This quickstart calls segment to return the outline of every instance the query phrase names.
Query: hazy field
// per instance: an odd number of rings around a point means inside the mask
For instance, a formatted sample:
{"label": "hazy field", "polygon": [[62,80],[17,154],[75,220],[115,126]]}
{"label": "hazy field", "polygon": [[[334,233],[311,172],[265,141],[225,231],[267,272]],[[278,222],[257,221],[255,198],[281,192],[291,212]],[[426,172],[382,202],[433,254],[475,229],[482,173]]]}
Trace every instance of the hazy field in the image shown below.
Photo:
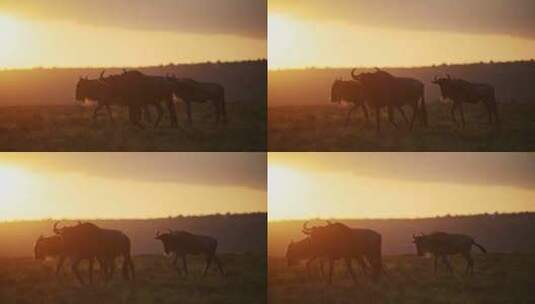
{"label": "hazy field", "polygon": [[447,274],[442,264],[438,276],[433,274],[432,259],[413,256],[386,256],[385,261],[388,277],[376,283],[368,280],[359,273],[359,282],[355,285],[346,273],[342,262],[338,262],[336,272],[333,277],[333,285],[329,286],[316,275],[311,280],[307,277],[303,266],[288,268],[283,258],[270,258],[268,264],[268,303],[363,303],[367,304],[382,303],[535,303],[535,295],[533,288],[535,281],[535,255],[522,255],[488,254],[486,255],[475,255],[475,275],[469,278],[462,275],[466,263],[459,257],[453,258],[454,275]]}
{"label": "hazy field", "polygon": [[[0,151],[7,151],[266,151],[266,112],[264,103],[228,102],[227,109],[229,121],[227,125],[215,126],[212,103],[192,104],[193,127],[188,126],[183,103],[177,103],[180,129],[171,128],[166,111],[158,128],[153,128],[146,123],[147,128],[141,130],[128,122],[126,109],[116,107],[112,108],[115,124],[111,123],[104,108],[95,124],[92,119],[94,107],[86,106],[34,106],[0,107]],[[153,117],[157,116],[153,110]]]}
{"label": "hazy field", "polygon": [[[321,106],[284,106],[268,108],[268,150],[273,151],[531,151],[535,150],[535,103],[508,103],[499,105],[499,111],[502,121],[502,128],[498,132],[489,126],[486,111],[482,104],[464,106],[467,126],[464,130],[456,127],[450,116],[451,103],[440,103],[434,102],[427,105],[430,127],[426,129],[416,124],[414,132],[410,133],[401,116],[396,112],[396,120],[401,128],[397,130],[389,124],[384,113],[381,122],[382,131],[380,135],[376,134],[374,114],[370,118],[370,123],[366,124],[364,117],[360,109],[354,111],[350,125],[344,128],[348,107],[325,104]],[[412,112],[408,107],[405,112],[411,116]],[[459,112],[456,119],[460,119]]]}
{"label": "hazy field", "polygon": [[28,304],[41,303],[46,304],[79,303],[83,304],[136,303],[265,303],[265,292],[266,262],[265,257],[250,255],[235,255],[227,254],[221,256],[227,274],[224,278],[217,272],[215,268],[211,268],[206,278],[201,278],[204,261],[197,257],[189,257],[190,274],[188,278],[178,276],[176,272],[170,268],[167,258],[160,256],[139,256],[134,258],[137,272],[137,280],[135,284],[129,283],[122,280],[116,271],[114,281],[105,287],[100,279],[94,287],[81,286],[73,280],[73,276],[70,272],[70,267],[66,267],[65,276],[61,281],[57,281],[53,273],[54,261],[48,261],[44,265],[29,258],[19,259],[0,259],[0,304]]}

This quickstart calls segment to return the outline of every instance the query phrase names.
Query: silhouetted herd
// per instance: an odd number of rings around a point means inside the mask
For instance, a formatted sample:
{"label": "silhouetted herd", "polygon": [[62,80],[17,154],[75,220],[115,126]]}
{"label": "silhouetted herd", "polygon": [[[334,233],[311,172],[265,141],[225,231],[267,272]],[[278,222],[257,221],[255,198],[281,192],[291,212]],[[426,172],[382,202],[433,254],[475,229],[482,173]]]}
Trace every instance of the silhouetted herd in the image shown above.
{"label": "silhouetted herd", "polygon": [[[419,80],[411,78],[396,77],[385,71],[378,69],[374,72],[367,72],[356,74],[354,68],[351,73],[352,80],[335,80],[331,87],[331,102],[339,103],[343,100],[354,105],[347,114],[345,125],[349,123],[352,112],[357,108],[361,108],[367,121],[369,121],[368,106],[374,110],[376,118],[376,130],[380,133],[380,110],[386,107],[389,121],[394,127],[398,128],[394,118],[394,111],[397,110],[412,130],[414,123],[417,117],[424,127],[428,127],[428,117],[426,108],[424,84]],[[465,128],[465,121],[463,103],[483,103],[488,113],[489,124],[499,127],[500,121],[498,114],[494,88],[490,84],[473,83],[465,80],[453,78],[449,74],[447,77],[435,78],[432,82],[440,87],[442,97],[452,100],[451,117],[457,125],[455,116],[456,110],[460,112],[462,127]],[[412,116],[410,122],[403,110],[403,106],[410,106],[412,110]]]}
{"label": "silhouetted herd", "polygon": [[[125,280],[135,280],[135,267],[131,255],[131,242],[128,236],[121,231],[101,228],[91,223],[85,222],[79,222],[75,225],[58,228],[60,223],[56,222],[53,227],[54,236],[45,237],[40,236],[33,247],[36,260],[43,260],[47,257],[57,258],[56,275],[59,275],[65,260],[70,258],[72,271],[81,284],[86,284],[79,271],[79,264],[86,259],[89,263],[89,282],[93,284],[93,267],[95,262],[99,263],[102,276],[107,283],[113,276],[115,268],[116,258],[123,257],[122,275]],[[166,254],[173,256],[173,265],[178,273],[182,273],[177,263],[178,257],[182,258],[184,273],[188,274],[186,255],[204,255],[206,259],[206,264],[203,276],[205,275],[214,260],[220,272],[224,275],[223,267],[216,254],[218,244],[216,239],[207,236],[197,235],[184,231],[170,231],[163,233],[157,232],[155,239],[161,241]]]}
{"label": "silhouetted herd", "polygon": [[[319,260],[320,264],[321,275],[324,276],[323,264],[326,259],[329,265],[328,283],[332,283],[333,266],[336,260],[340,259],[344,260],[348,271],[354,281],[356,281],[356,276],[352,267],[352,260],[356,260],[364,273],[375,280],[386,273],[382,260],[382,235],[370,229],[357,229],[351,228],[341,223],[332,223],[328,221],[326,225],[320,226],[308,227],[305,221],[302,231],[307,237],[297,242],[291,242],[287,249],[286,255],[288,266],[296,265],[300,260],[306,260],[306,268],[309,275],[311,265],[315,260]],[[459,254],[463,256],[467,262],[465,273],[473,275],[474,262],[470,253],[473,244],[486,254],[485,249],[472,238],[461,234],[451,234],[443,232],[435,232],[427,235],[413,236],[413,241],[416,247],[418,256],[422,256],[428,253],[434,255],[434,271],[437,272],[437,264],[439,259],[444,263],[449,271],[454,272],[446,256]]]}
{"label": "silhouetted herd", "polygon": [[76,86],[75,98],[79,101],[92,100],[97,102],[93,117],[95,121],[100,110],[105,107],[112,122],[113,118],[111,110],[111,105],[117,105],[127,107],[129,111],[129,120],[135,125],[142,128],[142,117],[144,112],[146,118],[149,122],[153,119],[150,114],[150,107],[154,108],[158,114],[153,126],[158,126],[163,114],[162,103],[166,106],[172,127],[179,127],[174,99],[179,98],[185,103],[188,117],[188,123],[192,125],[191,103],[198,103],[210,101],[215,105],[215,119],[217,123],[221,121],[226,122],[227,118],[225,100],[225,90],[220,84],[201,82],[186,78],[180,79],[174,76],[150,76],[137,71],[125,71],[121,74],[104,77],[104,70],[97,79],[80,78]]}

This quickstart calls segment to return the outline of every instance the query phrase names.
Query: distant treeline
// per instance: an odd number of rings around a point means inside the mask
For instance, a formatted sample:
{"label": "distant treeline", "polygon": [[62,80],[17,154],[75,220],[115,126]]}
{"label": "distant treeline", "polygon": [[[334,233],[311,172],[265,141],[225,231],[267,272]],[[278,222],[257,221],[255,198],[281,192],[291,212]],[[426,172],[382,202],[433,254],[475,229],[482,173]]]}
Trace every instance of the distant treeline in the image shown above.
{"label": "distant treeline", "polygon": [[[34,69],[12,70],[0,70],[0,106],[33,105],[75,105],[74,97],[76,84],[80,76],[97,78],[104,68],[36,68]],[[226,88],[226,98],[228,102],[240,101],[245,102],[265,102],[267,89],[267,60],[252,60],[250,61],[224,62],[212,62],[193,64],[175,64],[147,67],[124,67],[129,70],[134,69],[150,75],[160,75],[173,74],[181,78],[191,78],[199,81],[218,82]],[[106,75],[122,73],[123,66],[115,68],[106,68]]]}
{"label": "distant treeline", "polygon": [[[404,68],[383,68],[396,76],[417,78],[426,85],[426,101],[431,102],[439,101],[439,87],[430,83],[435,76],[442,76],[446,74],[471,81],[488,83],[495,86],[498,102],[504,103],[511,102],[535,102],[535,60],[523,61],[497,63],[476,63],[472,64],[440,65],[424,67]],[[330,100],[330,87],[335,79],[339,78],[350,79],[351,68],[312,68],[308,69],[292,70],[269,71],[269,81],[268,85],[269,99],[268,106],[301,105],[307,105],[328,104]],[[358,72],[367,71],[371,69],[357,69]]]}
{"label": "distant treeline", "polygon": [[[131,238],[134,254],[159,254],[163,252],[161,243],[153,238],[157,230],[164,231],[168,229],[177,230],[186,230],[193,233],[214,236],[219,242],[219,252],[246,253],[266,253],[266,232],[267,218],[266,213],[251,213],[249,214],[220,214],[204,216],[182,216],[156,219],[122,220],[87,220],[103,228],[116,229],[122,230]],[[43,220],[41,221],[21,221],[0,223],[0,257],[24,257],[33,256],[33,245],[36,239],[42,234],[46,236],[52,234],[52,226],[55,220]],[[65,221],[64,224],[69,225],[76,224],[76,221]]]}
{"label": "distant treeline", "polygon": [[[369,228],[381,233],[383,238],[383,254],[415,254],[415,248],[412,242],[412,234],[429,233],[435,231],[442,231],[456,233],[463,233],[471,236],[491,252],[535,253],[535,213],[525,213],[497,214],[487,214],[463,216],[447,216],[431,218],[413,219],[358,219],[336,220],[355,228]],[[282,221],[268,223],[268,256],[284,256],[287,245],[292,240],[298,240],[306,237],[301,233],[303,221]],[[318,220],[309,224],[324,225],[324,221]]]}

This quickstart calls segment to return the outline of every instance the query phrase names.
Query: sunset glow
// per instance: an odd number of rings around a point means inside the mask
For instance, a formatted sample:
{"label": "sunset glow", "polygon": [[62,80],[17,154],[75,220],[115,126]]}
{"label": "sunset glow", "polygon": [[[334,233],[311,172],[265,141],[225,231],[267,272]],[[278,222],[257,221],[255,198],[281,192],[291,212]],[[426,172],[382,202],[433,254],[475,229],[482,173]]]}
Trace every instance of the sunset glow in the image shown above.
{"label": "sunset glow", "polygon": [[[478,153],[469,153],[464,156],[451,156],[453,162],[455,157],[459,158],[458,166],[450,165],[450,172],[444,171],[448,164],[443,162],[448,158],[448,154],[436,153],[436,156],[421,154],[423,160],[419,160],[420,166],[413,163],[416,159],[410,152],[403,155],[379,154],[372,159],[369,153],[313,153],[301,154],[297,157],[291,153],[270,153],[268,172],[269,195],[268,200],[269,220],[320,218],[399,218],[426,217],[450,214],[469,214],[501,212],[535,211],[535,189],[520,184],[516,185],[504,179],[491,185],[485,182],[489,179],[481,172],[479,178],[474,173],[459,169],[462,163],[473,163],[478,157]],[[510,160],[505,156],[496,156],[501,162],[497,167],[509,166],[512,172],[515,157],[520,160],[524,157],[511,153]],[[477,164],[473,164],[473,170],[480,171]],[[390,172],[398,172],[399,176],[393,176]],[[399,166],[392,158],[404,164]],[[488,162],[488,168],[492,168],[492,163]]]}
{"label": "sunset glow", "polygon": [[[205,154],[198,156],[191,155],[185,158],[179,154],[169,154],[147,153],[145,157],[131,154],[119,155],[92,153],[84,153],[73,155],[58,153],[33,155],[8,154],[0,157],[0,183],[2,187],[2,198],[0,202],[0,221],[9,220],[55,218],[145,218],[222,213],[266,212],[266,193],[260,181],[257,185],[249,183],[251,179],[263,180],[262,176],[256,177],[256,156],[247,156],[248,160],[241,164],[238,156]],[[235,168],[234,172],[224,173],[212,172],[211,166],[216,170],[227,171],[222,167],[214,164],[221,160],[225,160]],[[146,167],[139,169],[140,161],[147,163]],[[142,176],[136,175],[137,169],[145,172]],[[162,173],[162,166],[167,166],[169,171]],[[174,165],[165,165],[172,160]],[[182,169],[176,170],[179,165]]]}
{"label": "sunset glow", "polygon": [[[479,33],[471,30],[451,30],[447,27],[430,30],[424,27],[411,26],[414,22],[407,20],[407,26],[367,20],[361,20],[358,15],[353,18],[343,18],[350,14],[346,12],[338,18],[340,7],[329,5],[327,1],[315,1],[298,3],[283,1],[271,1],[269,6],[268,27],[268,39],[269,69],[276,69],[319,67],[339,67],[358,66],[363,67],[386,66],[421,66],[446,63],[464,63],[486,61],[505,61],[534,58],[535,50],[535,39],[510,35],[498,32]],[[399,20],[402,16],[393,16],[392,20]],[[375,12],[369,12],[368,16],[373,16]],[[366,14],[361,11],[357,13]]]}

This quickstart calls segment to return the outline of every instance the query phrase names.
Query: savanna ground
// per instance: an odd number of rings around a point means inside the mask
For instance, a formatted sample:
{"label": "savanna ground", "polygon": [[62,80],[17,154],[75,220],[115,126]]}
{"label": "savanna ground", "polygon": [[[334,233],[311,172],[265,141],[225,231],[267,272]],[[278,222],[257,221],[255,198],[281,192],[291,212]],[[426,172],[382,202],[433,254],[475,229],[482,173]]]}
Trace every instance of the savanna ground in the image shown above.
{"label": "savanna ground", "polygon": [[[415,122],[415,128],[411,133],[399,114],[395,113],[396,121],[400,127],[397,131],[387,120],[386,114],[383,110],[381,125],[382,132],[377,134],[375,126],[375,116],[370,110],[370,123],[367,124],[360,108],[354,111],[349,126],[345,128],[345,120],[349,105],[290,106],[268,107],[268,151],[531,151],[535,150],[535,103],[499,103],[499,112],[502,122],[501,130],[496,130],[488,124],[488,118],[486,110],[482,104],[464,105],[466,124],[466,129],[461,129],[455,125],[450,116],[451,103],[434,102],[427,104],[429,128],[424,128]],[[404,110],[410,119],[413,111],[407,106]],[[456,113],[457,120],[460,121],[460,114]]]}
{"label": "savanna ground", "polygon": [[[134,257],[137,275],[135,283],[122,281],[120,271],[116,272],[112,282],[107,285],[102,284],[97,268],[94,286],[82,286],[75,280],[68,265],[60,281],[54,275],[55,262],[51,261],[41,263],[30,258],[10,259],[0,259],[0,303],[5,304],[87,304],[144,303],[142,304],[189,303],[266,303],[266,258],[259,255],[220,254],[227,276],[222,276],[216,271],[216,267],[211,268],[205,278],[201,277],[205,261],[199,257],[188,257],[190,273],[188,277],[181,277],[171,268],[169,260],[162,256],[140,256]],[[87,280],[87,274],[84,269],[83,274]]]}
{"label": "savanna ground", "polygon": [[463,276],[465,261],[460,256],[451,259],[455,271],[453,275],[447,273],[444,266],[440,264],[438,275],[433,274],[433,259],[414,256],[386,256],[384,260],[386,269],[388,273],[387,277],[374,282],[364,277],[354,264],[358,274],[358,282],[354,284],[347,273],[343,262],[338,262],[333,278],[333,286],[328,286],[325,281],[320,280],[318,272],[309,279],[303,265],[288,269],[284,258],[269,258],[268,267],[268,303],[304,303],[308,304],[361,303],[369,304],[382,303],[402,304],[407,303],[520,303],[535,303],[535,293],[532,289],[535,285],[535,255],[519,254],[479,254],[475,256],[474,277]]}
{"label": "savanna ground", "polygon": [[[187,124],[185,107],[180,101],[177,105],[179,128],[171,128],[168,114],[164,106],[164,115],[159,127],[155,128],[145,121],[146,129],[140,129],[129,123],[127,110],[116,106],[112,108],[115,123],[111,124],[106,109],[102,109],[96,123],[92,119],[94,106],[34,106],[0,107],[0,151],[266,151],[266,115],[265,102],[227,102],[228,124],[216,125],[213,113],[212,103],[192,104],[193,126]],[[152,117],[156,118],[155,109],[151,109]]]}

